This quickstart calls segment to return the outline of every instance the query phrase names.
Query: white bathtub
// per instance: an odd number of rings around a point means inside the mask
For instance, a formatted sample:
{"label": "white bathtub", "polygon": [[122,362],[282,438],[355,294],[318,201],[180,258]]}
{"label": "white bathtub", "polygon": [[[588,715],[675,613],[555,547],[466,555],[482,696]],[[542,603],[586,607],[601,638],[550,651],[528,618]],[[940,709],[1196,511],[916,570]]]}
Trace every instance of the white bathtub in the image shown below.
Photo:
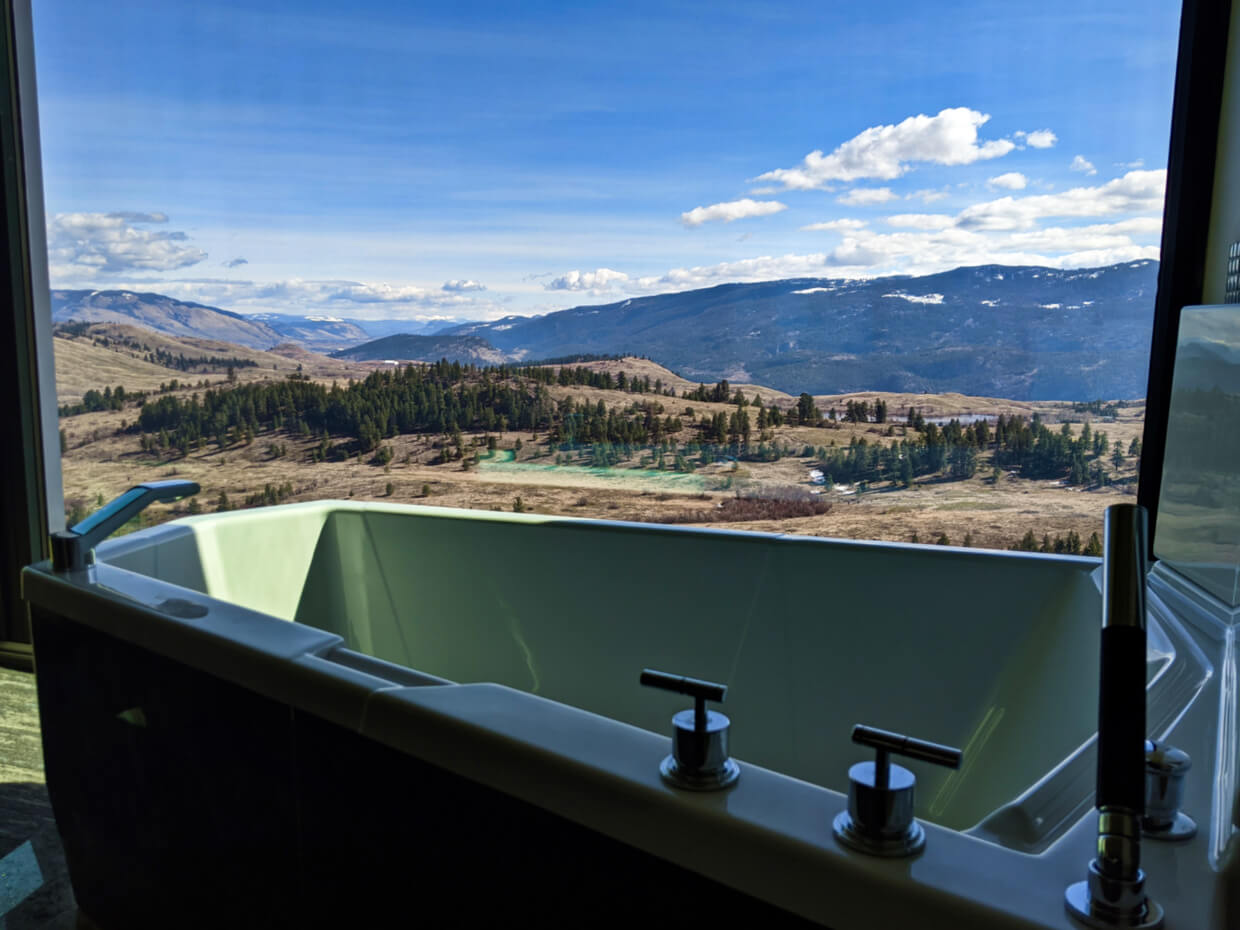
{"label": "white bathtub", "polygon": [[[91,578],[27,572],[27,597],[41,612],[115,636],[512,798],[788,915],[839,928],[882,926],[1067,927],[1062,888],[1083,876],[1092,848],[1093,733],[1096,716],[1100,598],[1091,576],[1097,560],[683,529],[391,505],[322,502],[191,518],[107,543]],[[849,851],[832,838],[830,821],[845,804],[848,766],[867,757],[848,737],[857,722],[961,747],[965,762],[957,772],[901,760],[918,775],[916,812],[927,826],[927,850],[912,860],[879,860]],[[1150,623],[1149,731],[1195,752],[1189,811],[1209,823],[1210,776],[1217,763],[1217,659],[1167,609]],[[727,682],[732,750],[743,772],[735,788],[707,796],[677,791],[660,782],[657,763],[669,750],[670,717],[686,700],[637,686],[643,666]],[[1234,874],[1231,853],[1208,829],[1185,847],[1145,845],[1150,891],[1168,911],[1168,927],[1225,927],[1237,913],[1221,877]]]}

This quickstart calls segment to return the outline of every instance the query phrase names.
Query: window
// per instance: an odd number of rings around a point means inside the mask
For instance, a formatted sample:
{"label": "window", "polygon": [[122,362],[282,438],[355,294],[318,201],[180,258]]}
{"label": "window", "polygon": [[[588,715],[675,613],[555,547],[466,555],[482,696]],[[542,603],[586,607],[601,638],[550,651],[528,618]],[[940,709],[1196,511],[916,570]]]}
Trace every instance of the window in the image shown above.
{"label": "window", "polygon": [[104,9],[35,4],[66,513],[73,521],[137,481],[181,475],[201,483],[203,495],[148,518],[331,496],[982,547],[1095,552],[1104,508],[1137,489],[1179,11],[1174,4],[960,4],[932,13],[901,3],[848,11],[792,6],[526,11],[484,6],[335,8],[298,4],[199,9],[123,3]]}

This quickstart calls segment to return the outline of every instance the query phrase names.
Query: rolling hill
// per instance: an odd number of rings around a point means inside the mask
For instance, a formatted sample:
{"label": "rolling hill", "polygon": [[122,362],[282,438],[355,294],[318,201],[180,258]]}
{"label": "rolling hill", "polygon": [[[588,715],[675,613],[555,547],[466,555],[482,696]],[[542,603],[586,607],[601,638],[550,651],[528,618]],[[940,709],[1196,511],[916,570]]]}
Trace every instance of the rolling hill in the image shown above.
{"label": "rolling hill", "polygon": [[[85,391],[120,385],[131,391],[150,391],[173,379],[190,384],[210,375],[209,381],[219,381],[233,361],[236,376],[242,381],[301,373],[314,378],[348,378],[365,374],[364,368],[313,353],[285,343],[268,352],[218,340],[170,336],[143,327],[111,323],[96,323],[83,326],[57,325],[54,342],[58,402],[63,403],[80,400]],[[182,359],[188,364],[178,367]]]}
{"label": "rolling hill", "polygon": [[372,360],[437,361],[443,358],[464,363],[487,364],[498,364],[510,359],[510,355],[497,350],[484,339],[474,335],[420,335],[400,334],[385,337],[331,353],[332,358],[360,361]]}
{"label": "rolling hill", "polygon": [[161,294],[116,290],[52,290],[53,321],[105,322],[137,325],[172,336],[206,338],[259,349],[269,348],[285,340],[281,334],[260,321],[251,320],[239,314],[206,305],[178,300]]}

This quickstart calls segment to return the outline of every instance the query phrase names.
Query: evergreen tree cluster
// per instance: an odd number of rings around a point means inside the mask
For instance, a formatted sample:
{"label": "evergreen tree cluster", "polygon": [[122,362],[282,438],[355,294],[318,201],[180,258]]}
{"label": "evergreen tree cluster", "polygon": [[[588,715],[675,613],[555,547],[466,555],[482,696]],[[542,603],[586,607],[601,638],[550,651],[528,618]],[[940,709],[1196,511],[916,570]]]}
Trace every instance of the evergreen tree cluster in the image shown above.
{"label": "evergreen tree cluster", "polygon": [[[248,507],[263,506],[271,506],[281,503],[287,498],[292,496],[295,492],[291,482],[286,482],[278,486],[267,483],[263,490],[246,496],[244,505]],[[221,498],[226,501],[226,496],[221,493]],[[225,505],[218,509],[228,509]]]}
{"label": "evergreen tree cluster", "polygon": [[711,388],[707,388],[704,384],[699,384],[696,389],[683,391],[681,395],[683,399],[703,402],[726,403],[731,402],[733,397],[729,383],[725,378]]}
{"label": "evergreen tree cluster", "polygon": [[1069,531],[1066,537],[1056,536],[1053,541],[1047,533],[1043,535],[1040,544],[1032,529],[1029,529],[1019,542],[1011,546],[1011,550],[1034,552],[1096,556],[1100,557],[1103,553],[1101,540],[1096,532],[1091,534],[1087,543],[1083,547],[1079,534],[1074,531]]}
{"label": "evergreen tree cluster", "polygon": [[146,361],[164,367],[186,372],[196,369],[209,368],[228,368],[257,367],[258,363],[254,360],[236,357],[202,356],[188,357],[181,353],[174,355],[165,349],[157,347],[154,351],[148,351],[145,357]]}
{"label": "evergreen tree cluster", "polygon": [[872,406],[865,401],[848,401],[845,407],[843,418],[846,422],[857,423],[867,423],[871,421],[881,424],[887,422],[888,416],[887,404],[878,398]]}
{"label": "evergreen tree cluster", "polygon": [[1105,432],[1094,433],[1087,422],[1078,437],[1072,437],[1070,426],[1065,422],[1057,432],[1049,429],[1036,413],[1028,423],[1021,416],[999,417],[995,427],[995,443],[994,464],[1000,468],[1019,469],[1021,477],[1033,479],[1065,478],[1069,485],[1104,484],[1108,479],[1100,460],[1109,449],[1109,440]]}
{"label": "evergreen tree cluster", "polygon": [[661,379],[656,379],[652,382],[649,376],[631,376],[622,370],[614,376],[608,371],[595,371],[589,368],[561,366],[559,370],[539,365],[531,365],[515,368],[501,366],[490,370],[513,375],[543,385],[557,384],[563,387],[585,386],[606,390],[617,390],[640,394],[653,393],[674,396],[674,391],[666,390]]}
{"label": "evergreen tree cluster", "polygon": [[61,405],[58,409],[59,416],[63,417],[108,410],[116,411],[123,409],[126,402],[143,402],[147,395],[142,392],[128,392],[119,384],[115,389],[105,388],[102,392],[93,389],[86,391],[80,403]]}
{"label": "evergreen tree cluster", "polygon": [[[328,387],[299,378],[237,385],[180,398],[168,395],[143,404],[134,429],[162,437],[158,445],[185,453],[213,441],[220,448],[251,439],[262,430],[283,430],[306,437],[321,436],[318,460],[332,456],[334,436],[354,441],[357,453],[372,453],[385,439],[401,434],[450,434],[461,431],[546,430],[552,442],[572,444],[603,442],[645,446],[683,428],[679,418],[660,416],[664,408],[656,401],[638,401],[625,410],[608,409],[604,402],[554,401],[544,386],[559,382],[620,390],[618,377],[581,368],[569,369],[495,367],[485,368],[443,360],[430,365],[375,372],[362,381]],[[644,394],[648,379],[624,377],[625,388]]]}

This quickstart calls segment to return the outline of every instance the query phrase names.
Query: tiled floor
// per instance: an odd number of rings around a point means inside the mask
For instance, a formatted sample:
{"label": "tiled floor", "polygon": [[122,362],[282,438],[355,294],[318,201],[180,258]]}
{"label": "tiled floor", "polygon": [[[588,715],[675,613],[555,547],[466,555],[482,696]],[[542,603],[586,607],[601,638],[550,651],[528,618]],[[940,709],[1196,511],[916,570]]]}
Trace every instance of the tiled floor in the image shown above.
{"label": "tiled floor", "polygon": [[62,851],[44,781],[35,680],[32,674],[0,668],[0,930],[73,930],[77,925],[75,906]]}

